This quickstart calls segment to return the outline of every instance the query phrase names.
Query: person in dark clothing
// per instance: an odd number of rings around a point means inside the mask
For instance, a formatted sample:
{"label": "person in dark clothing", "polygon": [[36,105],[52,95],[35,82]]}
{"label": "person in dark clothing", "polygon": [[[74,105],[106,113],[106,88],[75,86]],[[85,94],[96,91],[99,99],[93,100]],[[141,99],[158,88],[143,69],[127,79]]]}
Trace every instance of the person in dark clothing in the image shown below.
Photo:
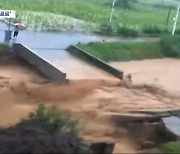
{"label": "person in dark clothing", "polygon": [[15,26],[14,37],[13,35],[14,38],[18,36],[19,31],[19,27],[17,25]]}

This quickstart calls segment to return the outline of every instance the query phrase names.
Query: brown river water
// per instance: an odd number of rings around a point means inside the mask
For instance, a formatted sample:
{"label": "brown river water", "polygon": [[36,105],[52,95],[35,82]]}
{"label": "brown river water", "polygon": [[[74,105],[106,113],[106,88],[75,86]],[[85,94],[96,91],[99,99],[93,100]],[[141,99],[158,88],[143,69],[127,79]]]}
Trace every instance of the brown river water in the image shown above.
{"label": "brown river water", "polygon": [[75,79],[70,80],[67,84],[63,85],[47,82],[47,80],[29,66],[15,60],[10,62],[5,62],[0,64],[0,126],[8,126],[14,124],[21,118],[25,116],[36,108],[38,104],[43,103],[50,105],[57,105],[58,107],[72,111],[73,115],[84,121],[84,130],[80,133],[85,139],[103,141],[101,140],[114,141],[118,142],[114,152],[135,152],[138,144],[130,139],[127,134],[126,130],[114,127],[105,115],[103,114],[111,112],[116,113],[132,110],[146,110],[169,109],[180,108],[179,98],[180,84],[179,78],[180,74],[180,61],[175,59],[162,59],[160,60],[149,60],[125,62],[113,62],[112,65],[125,71],[125,74],[132,73],[132,78],[133,86],[122,85],[119,81],[109,78],[105,80],[95,79],[91,80]]}

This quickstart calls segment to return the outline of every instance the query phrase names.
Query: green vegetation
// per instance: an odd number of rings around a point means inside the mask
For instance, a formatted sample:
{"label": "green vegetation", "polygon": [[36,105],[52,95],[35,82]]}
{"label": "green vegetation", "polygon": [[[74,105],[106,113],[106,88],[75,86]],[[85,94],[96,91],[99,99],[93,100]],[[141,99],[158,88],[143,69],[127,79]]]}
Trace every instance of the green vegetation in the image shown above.
{"label": "green vegetation", "polygon": [[[97,25],[98,29],[103,25],[109,25],[110,8],[113,0],[3,0],[1,6],[4,9],[16,9],[18,14],[18,19],[19,19],[25,22],[28,20],[31,21],[29,24],[34,24],[33,21],[45,24],[53,23],[53,25],[57,23],[57,26],[63,20],[55,20],[55,18],[51,18],[49,13],[56,15],[64,15],[75,18],[84,20],[89,23],[93,23]],[[127,27],[131,30],[137,31],[139,33],[145,33],[149,34],[152,30],[147,30],[147,28],[152,27],[156,29],[153,33],[156,33],[157,29],[164,31],[166,28],[166,22],[170,5],[172,8],[169,21],[169,25],[168,30],[171,31],[173,23],[172,19],[176,12],[176,7],[178,2],[174,1],[150,0],[117,0],[116,7],[113,18],[112,22],[112,26],[113,32],[117,32],[120,27]],[[45,13],[43,18],[42,16],[38,17],[27,15],[26,17],[25,15],[27,11],[34,12],[34,15],[41,13]],[[177,28],[180,28],[179,23]],[[88,26],[92,26],[91,24]]]}
{"label": "green vegetation", "polygon": [[78,135],[78,128],[77,130],[78,123],[69,113],[62,111],[55,107],[45,107],[44,105],[40,105],[35,113],[31,113],[28,117],[22,120],[14,126],[6,128],[0,128],[0,153],[29,153],[33,154],[38,153],[69,153],[88,154],[89,148]]}
{"label": "green vegetation", "polygon": [[165,153],[180,153],[180,141],[176,141],[178,142],[172,142],[166,143],[166,144],[162,146],[162,151]]}
{"label": "green vegetation", "polygon": [[143,33],[148,34],[161,34],[166,32],[165,29],[161,29],[158,27],[154,25],[155,26],[146,26],[142,28]]}
{"label": "green vegetation", "polygon": [[4,52],[7,48],[8,50],[8,46],[6,44],[2,43],[0,43],[0,52]]}
{"label": "green vegetation", "polygon": [[162,50],[165,56],[170,57],[179,58],[180,56],[180,42],[179,44],[180,40],[180,36],[174,36],[172,37],[168,35],[163,35],[161,38],[160,44],[161,43]]}
{"label": "green vegetation", "polygon": [[149,42],[130,43],[124,42],[122,43],[91,43],[86,45],[84,44],[79,44],[78,46],[88,52],[97,57],[106,61],[120,61],[137,60],[155,58],[161,58],[164,56],[161,51],[161,47],[159,42],[155,42],[147,43]]}
{"label": "green vegetation", "polygon": [[127,26],[119,26],[117,29],[117,33],[123,36],[129,36],[136,37],[138,35],[138,31],[132,28],[128,28]]}
{"label": "green vegetation", "polygon": [[60,110],[56,107],[55,106],[51,107],[48,108],[43,105],[40,105],[36,111],[35,113],[30,113],[28,117],[26,118],[21,120],[21,121],[18,125],[22,126],[24,125],[26,126],[39,128],[44,130],[48,132],[49,133],[54,133],[63,132],[63,131],[67,132],[67,131],[73,134],[77,134],[79,130],[79,128],[78,130],[79,125],[78,121],[73,118],[69,112],[62,111]]}
{"label": "green vegetation", "polygon": [[133,60],[150,59],[155,58],[172,57],[176,58],[180,57],[180,46],[179,41],[180,43],[180,37],[176,36],[173,37],[168,35],[163,35],[160,40],[161,41],[151,42],[122,42],[104,43],[100,43],[78,44],[78,46],[91,54],[103,60],[108,61],[124,61]]}

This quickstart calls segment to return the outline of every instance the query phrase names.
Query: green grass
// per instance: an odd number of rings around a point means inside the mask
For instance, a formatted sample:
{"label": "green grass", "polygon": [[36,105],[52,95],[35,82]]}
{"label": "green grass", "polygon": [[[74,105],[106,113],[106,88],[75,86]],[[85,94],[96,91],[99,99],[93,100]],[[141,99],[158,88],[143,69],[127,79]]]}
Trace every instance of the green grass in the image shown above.
{"label": "green grass", "polygon": [[162,151],[165,153],[180,153],[180,141],[176,141],[178,142],[171,142],[167,143],[162,146]]}
{"label": "green grass", "polygon": [[168,34],[165,34],[160,37],[160,40],[151,42],[109,42],[105,43],[99,42],[95,42],[87,44],[83,44],[79,43],[78,47],[95,56],[103,60],[108,61],[122,61],[135,60],[150,59],[167,57],[176,58],[180,58],[180,43],[179,45],[180,40],[180,36],[178,35],[173,36]]}
{"label": "green grass", "polygon": [[121,61],[136,60],[149,59],[156,58],[160,58],[164,57],[164,55],[161,50],[161,47],[160,42],[147,42],[129,43],[125,42],[121,43],[117,42],[119,43],[90,43],[86,45],[87,44],[78,44],[78,48],[79,47],[83,49],[89,53],[103,60],[108,61]]}
{"label": "green grass", "polygon": [[5,51],[7,48],[8,50],[8,46],[6,44],[2,43],[0,43],[0,53]]}
{"label": "green grass", "polygon": [[[110,6],[104,4],[108,2],[112,2],[112,0],[3,0],[0,8],[7,9],[13,9],[17,10],[19,16],[23,16],[23,11],[33,11],[53,13],[57,14],[61,14],[80,19],[84,20],[88,22],[96,23],[98,25],[106,24],[109,22],[110,10]],[[178,2],[166,2],[162,3],[162,0],[138,0],[138,2],[131,2],[133,0],[130,0],[131,9],[124,9],[120,7],[117,7],[114,13],[112,26],[115,27],[121,25],[125,25],[139,31],[145,26],[150,25],[155,25],[163,29],[165,28],[166,20],[168,12],[168,7],[163,8],[159,8],[154,6],[156,4],[163,6],[176,6]],[[177,10],[173,9],[170,16],[170,24],[169,30],[171,30],[173,22],[172,19]],[[179,23],[178,26],[180,28]]]}

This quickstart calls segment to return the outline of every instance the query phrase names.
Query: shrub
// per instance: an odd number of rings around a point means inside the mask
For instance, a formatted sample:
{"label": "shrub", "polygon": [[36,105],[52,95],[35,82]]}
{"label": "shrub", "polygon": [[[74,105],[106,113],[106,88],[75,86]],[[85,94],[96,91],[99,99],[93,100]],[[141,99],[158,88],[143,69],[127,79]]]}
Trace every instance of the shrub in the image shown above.
{"label": "shrub", "polygon": [[[131,1],[127,0],[117,0],[115,4],[116,9],[117,8],[126,9],[131,9],[132,7],[131,3],[130,3],[132,0]],[[112,2],[110,1],[111,2],[107,2],[103,5],[110,7],[112,6]],[[133,2],[137,2],[134,0],[133,1]]]}
{"label": "shrub", "polygon": [[9,48],[8,45],[1,43],[0,44],[0,52],[3,52]]}
{"label": "shrub", "polygon": [[55,106],[51,107],[48,108],[43,105],[40,105],[36,111],[35,113],[30,113],[28,117],[26,118],[21,120],[18,124],[20,126],[26,125],[27,126],[34,127],[38,128],[43,129],[49,133],[65,132],[69,132],[74,134],[78,133],[79,128],[79,124],[78,121],[73,118],[69,112],[62,111],[60,110],[56,107]]}
{"label": "shrub", "polygon": [[167,35],[168,34],[161,36],[160,45],[161,43],[162,52],[163,52],[165,56],[169,57],[173,57],[177,58],[180,57],[180,46],[179,41],[180,43],[180,38],[179,36],[175,36]]}
{"label": "shrub", "polygon": [[55,107],[51,107],[47,108],[43,105],[40,105],[35,113],[31,113],[28,117],[22,120],[16,125],[12,127],[6,128],[0,128],[0,153],[29,153],[33,154],[38,153],[65,153],[85,153],[83,154],[89,153],[89,146],[84,143],[82,139],[78,137],[77,133],[74,133],[77,131],[76,126],[78,121],[73,120],[69,113],[63,112],[59,110],[59,109]]}
{"label": "shrub", "polygon": [[108,34],[112,34],[113,30],[112,26],[111,25],[103,24],[101,27],[101,31],[100,29],[101,33]]}
{"label": "shrub", "polygon": [[123,36],[130,36],[135,37],[139,34],[138,33],[136,30],[129,28],[125,26],[119,26],[117,29],[117,33],[121,34]]}
{"label": "shrub", "polygon": [[130,9],[131,9],[131,5],[129,1],[130,0],[118,0],[115,5],[117,8]]}
{"label": "shrub", "polygon": [[162,33],[161,29],[159,27],[155,26],[145,26],[144,28],[143,26],[142,32],[146,34],[158,34]]}
{"label": "shrub", "polygon": [[176,29],[175,34],[176,34],[180,35],[180,29]]}
{"label": "shrub", "polygon": [[170,7],[175,10],[176,10],[176,7],[172,5],[171,6],[169,5],[155,4],[152,5],[152,6],[159,9],[169,9]]}
{"label": "shrub", "polygon": [[171,142],[167,143],[162,146],[162,151],[165,153],[180,153],[180,141],[176,141],[178,142]]}

